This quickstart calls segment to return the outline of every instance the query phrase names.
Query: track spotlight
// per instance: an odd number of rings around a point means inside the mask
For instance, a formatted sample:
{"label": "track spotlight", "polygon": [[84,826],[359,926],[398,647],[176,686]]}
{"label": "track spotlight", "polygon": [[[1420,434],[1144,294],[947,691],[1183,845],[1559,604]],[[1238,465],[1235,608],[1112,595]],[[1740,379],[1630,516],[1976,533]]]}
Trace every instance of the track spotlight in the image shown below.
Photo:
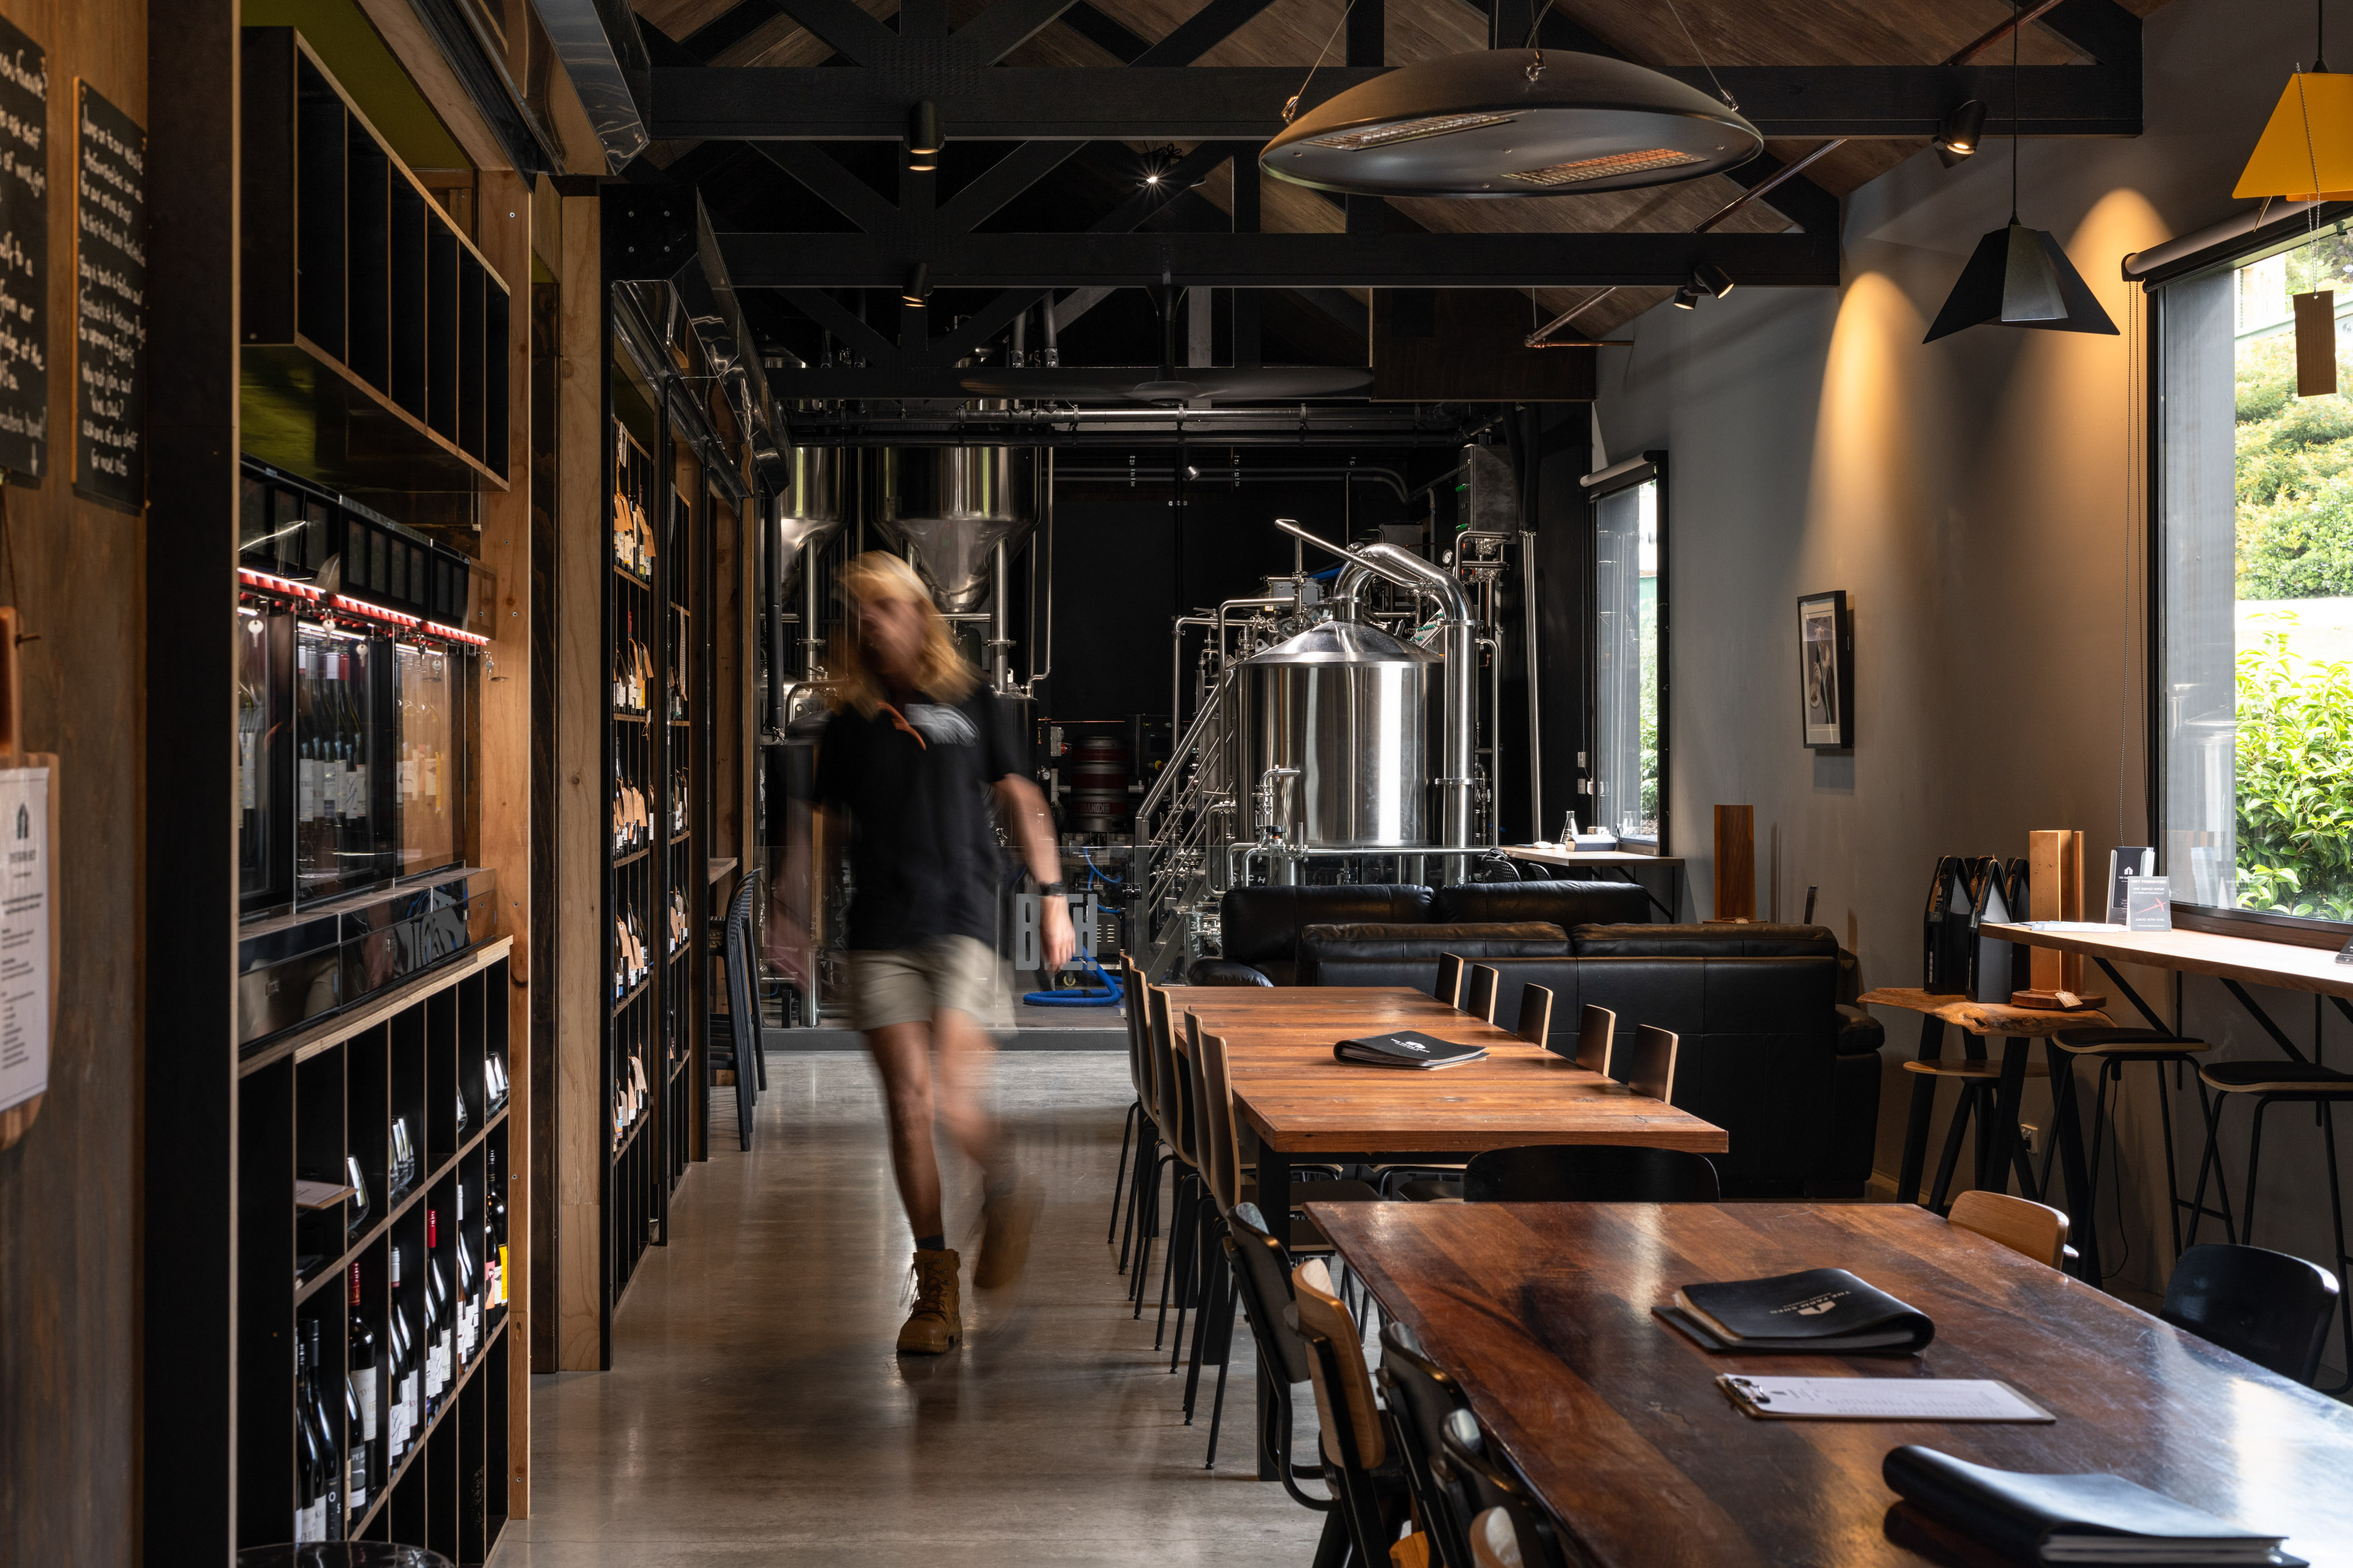
{"label": "track spotlight", "polygon": [[1945,117],[1932,143],[1945,167],[1951,168],[1973,155],[1981,144],[1987,109],[1981,100],[1971,99],[1957,106]]}
{"label": "track spotlight", "polygon": [[933,100],[923,100],[916,102],[910,110],[906,137],[907,168],[911,173],[931,172],[936,169],[943,141],[937,107]]}
{"label": "track spotlight", "polygon": [[1676,290],[1672,302],[1675,308],[1686,310],[1694,310],[1698,292],[1690,285],[1686,284]]}
{"label": "track spotlight", "polygon": [[902,294],[902,302],[910,308],[924,309],[931,289],[927,262],[917,262],[911,270]]}
{"label": "track spotlight", "polygon": [[1720,300],[1736,286],[1731,276],[1713,261],[1703,261],[1694,268],[1689,287]]}

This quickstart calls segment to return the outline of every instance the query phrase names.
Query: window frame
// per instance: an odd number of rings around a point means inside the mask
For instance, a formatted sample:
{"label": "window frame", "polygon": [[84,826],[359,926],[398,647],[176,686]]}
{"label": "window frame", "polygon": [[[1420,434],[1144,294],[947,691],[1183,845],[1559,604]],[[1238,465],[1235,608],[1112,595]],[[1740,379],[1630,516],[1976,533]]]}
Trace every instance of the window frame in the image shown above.
{"label": "window frame", "polygon": [[[2141,288],[2147,317],[2143,405],[2145,628],[2144,714],[2146,809],[2148,837],[2158,850],[2160,869],[2170,879],[2174,868],[2163,859],[2167,765],[2166,688],[2165,406],[2166,364],[2161,290],[2294,248],[2309,232],[2353,219],[2353,202],[2325,203],[2313,212],[2303,208],[2134,274],[2127,257],[2127,278]],[[2176,928],[2333,948],[2353,937],[2353,923],[2198,904],[2174,898],[2169,908]]]}
{"label": "window frame", "polygon": [[1654,854],[1672,858],[1672,658],[1670,491],[1666,450],[1643,450],[1638,458],[1582,478],[1587,510],[1585,669],[1582,749],[1585,761],[1578,787],[1582,816],[1592,816],[1596,796],[1592,790],[1600,768],[1599,751],[1599,677],[1598,588],[1594,579],[1599,568],[1599,506],[1606,499],[1647,483],[1656,483],[1657,558],[1654,623],[1657,644],[1658,827]]}

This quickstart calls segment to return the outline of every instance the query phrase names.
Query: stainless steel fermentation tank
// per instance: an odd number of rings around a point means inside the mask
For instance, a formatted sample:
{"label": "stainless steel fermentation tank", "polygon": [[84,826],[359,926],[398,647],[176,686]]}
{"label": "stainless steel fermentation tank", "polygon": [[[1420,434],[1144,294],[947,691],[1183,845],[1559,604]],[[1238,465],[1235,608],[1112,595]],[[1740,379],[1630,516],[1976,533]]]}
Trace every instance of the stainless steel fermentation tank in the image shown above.
{"label": "stainless steel fermentation tank", "polygon": [[1031,453],[1007,447],[885,448],[880,455],[879,491],[873,521],[885,537],[905,548],[944,614],[973,613],[992,597],[1001,552],[1010,552],[1026,537],[1036,518]]}
{"label": "stainless steel fermentation tank", "polygon": [[1377,627],[1335,620],[1316,625],[1235,665],[1225,694],[1226,773],[1237,795],[1238,826],[1252,840],[1274,835],[1302,847],[1397,847],[1426,844],[1436,707],[1431,691],[1443,665],[1440,655],[1400,642]]}

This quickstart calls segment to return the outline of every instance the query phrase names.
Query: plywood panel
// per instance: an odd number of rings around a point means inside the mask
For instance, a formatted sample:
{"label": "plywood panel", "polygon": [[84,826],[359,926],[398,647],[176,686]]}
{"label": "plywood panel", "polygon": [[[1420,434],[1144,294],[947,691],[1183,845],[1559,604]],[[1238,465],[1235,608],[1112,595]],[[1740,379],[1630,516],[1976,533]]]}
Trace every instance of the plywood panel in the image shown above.
{"label": "plywood panel", "polygon": [[[0,599],[21,612],[25,744],[58,754],[69,789],[58,799],[63,895],[56,911],[62,953],[48,1092],[24,1140],[0,1155],[0,1563],[125,1565],[136,1548],[134,1340],[141,901],[142,531],[141,519],[79,499],[72,489],[73,86],[78,76],[143,125],[149,121],[144,0],[0,0],[0,13],[48,50],[48,340],[51,472],[35,488],[10,479],[0,498],[7,550],[0,555]],[[226,576],[218,600],[224,646],[231,613]],[[224,685],[219,735],[225,743],[231,723]],[[234,342],[220,339],[225,388]],[[215,931],[226,936],[228,911],[214,910]],[[219,754],[224,805],[227,752]]]}
{"label": "plywood panel", "polygon": [[555,1269],[555,1366],[539,1370],[594,1370],[602,1366],[601,1176],[604,1138],[601,1000],[607,994],[600,934],[601,854],[607,813],[600,741],[606,697],[601,658],[600,613],[607,534],[602,385],[604,327],[597,200],[567,195],[563,202],[562,363],[559,383],[559,449],[563,454],[554,570],[556,632],[556,973],[542,980],[556,987],[555,1213],[546,1229],[554,1253],[542,1263]]}
{"label": "plywood panel", "polygon": [[[480,860],[497,870],[501,932],[514,938],[508,995],[511,1100],[507,1234],[514,1239],[533,1237],[530,1173],[543,1153],[533,1142],[531,1041],[533,889],[532,558],[533,469],[529,443],[532,230],[536,206],[519,175],[494,170],[480,175],[477,238],[489,262],[514,289],[505,350],[509,360],[508,490],[485,494],[481,560],[498,582],[490,647],[481,654]],[[529,1515],[529,1357],[510,1354],[509,1515]],[[532,1324],[530,1247],[510,1247],[510,1335],[515,1343],[529,1343]]]}

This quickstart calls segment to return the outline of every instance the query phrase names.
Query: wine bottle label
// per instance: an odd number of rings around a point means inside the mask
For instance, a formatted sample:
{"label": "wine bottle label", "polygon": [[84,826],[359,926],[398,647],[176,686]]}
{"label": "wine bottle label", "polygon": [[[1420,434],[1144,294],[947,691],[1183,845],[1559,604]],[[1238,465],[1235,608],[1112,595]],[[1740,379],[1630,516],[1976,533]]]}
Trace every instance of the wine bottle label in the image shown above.
{"label": "wine bottle label", "polygon": [[367,1454],[364,1448],[355,1448],[351,1457],[347,1468],[346,1491],[352,1510],[355,1513],[364,1511],[367,1502]]}
{"label": "wine bottle label", "polygon": [[353,1387],[361,1415],[362,1436],[364,1441],[374,1442],[378,1435],[377,1393],[378,1374],[375,1368],[367,1368],[357,1373],[353,1379]]}

